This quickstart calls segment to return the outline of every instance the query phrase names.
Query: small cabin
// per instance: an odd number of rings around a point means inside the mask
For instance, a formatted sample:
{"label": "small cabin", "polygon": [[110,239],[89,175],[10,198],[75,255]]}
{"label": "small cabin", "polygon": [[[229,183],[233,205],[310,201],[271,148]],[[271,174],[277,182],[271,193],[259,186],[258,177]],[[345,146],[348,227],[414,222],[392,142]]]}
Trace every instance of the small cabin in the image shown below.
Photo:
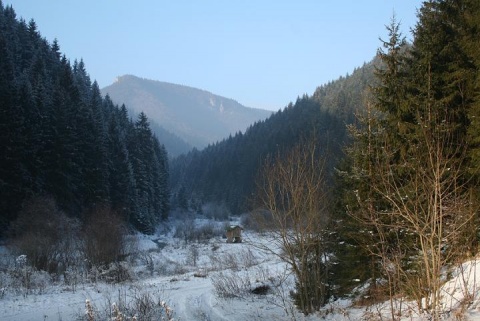
{"label": "small cabin", "polygon": [[235,225],[233,226],[229,226],[226,231],[227,243],[241,243],[242,241],[242,236],[241,234],[243,229],[241,226]]}

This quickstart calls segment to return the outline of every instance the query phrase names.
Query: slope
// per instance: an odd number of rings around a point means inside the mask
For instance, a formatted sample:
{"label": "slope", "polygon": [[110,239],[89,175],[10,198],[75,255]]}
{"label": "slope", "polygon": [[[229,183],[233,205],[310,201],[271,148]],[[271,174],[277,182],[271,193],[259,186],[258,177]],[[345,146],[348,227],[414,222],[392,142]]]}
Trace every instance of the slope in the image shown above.
{"label": "slope", "polygon": [[255,188],[255,178],[268,156],[286,151],[302,139],[315,135],[319,146],[327,160],[328,172],[332,172],[334,167],[342,156],[342,149],[348,138],[345,125],[353,121],[355,109],[363,108],[362,95],[373,77],[373,62],[356,69],[352,75],[344,77],[318,88],[312,97],[305,96],[298,99],[295,104],[290,103],[285,109],[274,114],[266,120],[258,122],[248,128],[246,132],[228,138],[201,151],[193,151],[172,161],[170,166],[172,191],[178,196],[189,198],[191,207],[211,202],[225,204],[228,209],[237,214],[247,210]]}
{"label": "slope", "polygon": [[102,89],[102,94],[108,94],[114,102],[127,105],[137,113],[143,111],[148,114],[149,118],[167,130],[181,138],[194,147],[202,148],[239,131],[244,131],[248,126],[256,121],[264,119],[272,113],[264,110],[245,107],[234,100],[219,96],[206,91],[190,87],[157,81],[144,79],[130,75],[126,75],[118,78],[116,82]]}

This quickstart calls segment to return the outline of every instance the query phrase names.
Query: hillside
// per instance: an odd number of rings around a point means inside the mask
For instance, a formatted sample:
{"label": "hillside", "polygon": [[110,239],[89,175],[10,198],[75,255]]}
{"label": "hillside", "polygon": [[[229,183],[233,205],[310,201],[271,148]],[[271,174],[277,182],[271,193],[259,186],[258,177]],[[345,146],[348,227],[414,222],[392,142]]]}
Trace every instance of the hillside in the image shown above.
{"label": "hillside", "polygon": [[[176,195],[185,193],[191,201],[191,206],[195,208],[195,204],[216,203],[224,204],[232,212],[238,214],[249,210],[251,198],[255,191],[255,179],[266,158],[277,153],[285,152],[301,140],[314,134],[322,154],[327,160],[327,175],[331,178],[334,167],[343,156],[342,150],[348,138],[345,125],[354,122],[354,111],[363,108],[362,94],[373,79],[374,62],[370,62],[357,69],[351,74],[319,87],[311,97],[305,96],[290,104],[284,109],[274,114],[264,121],[257,122],[248,128],[246,132],[228,138],[201,151],[192,151],[173,160],[170,167],[172,192]],[[174,206],[178,199],[174,199]]]}
{"label": "hillside", "polygon": [[190,87],[157,81],[144,79],[130,75],[126,75],[118,78],[116,82],[102,89],[102,94],[108,94],[115,103],[125,104],[136,113],[143,111],[148,115],[150,119],[168,131],[179,137],[194,147],[202,148],[239,131],[243,131],[250,125],[259,120],[267,118],[272,112],[264,110],[245,107],[234,100],[219,96],[206,91]]}

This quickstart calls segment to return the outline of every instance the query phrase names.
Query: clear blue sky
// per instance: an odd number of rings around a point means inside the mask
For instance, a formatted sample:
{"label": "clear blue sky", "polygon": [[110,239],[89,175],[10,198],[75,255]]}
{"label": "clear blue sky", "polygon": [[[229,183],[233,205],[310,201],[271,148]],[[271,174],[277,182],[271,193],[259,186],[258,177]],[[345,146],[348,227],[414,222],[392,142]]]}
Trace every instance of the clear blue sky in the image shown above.
{"label": "clear blue sky", "polygon": [[379,37],[386,38],[385,28],[394,13],[402,25],[403,34],[410,40],[410,30],[417,21],[416,13],[422,1],[418,0],[175,0],[140,0],[136,1],[116,0],[3,0],[4,5],[12,5],[18,16],[26,20],[35,19],[41,35],[51,42],[57,37],[62,52],[72,61],[83,58],[91,78],[102,87],[112,84],[117,76],[131,74],[145,78],[181,84],[206,90],[219,95],[234,99],[246,106],[277,110],[305,93],[312,94],[316,87],[342,76],[372,59],[380,44]]}

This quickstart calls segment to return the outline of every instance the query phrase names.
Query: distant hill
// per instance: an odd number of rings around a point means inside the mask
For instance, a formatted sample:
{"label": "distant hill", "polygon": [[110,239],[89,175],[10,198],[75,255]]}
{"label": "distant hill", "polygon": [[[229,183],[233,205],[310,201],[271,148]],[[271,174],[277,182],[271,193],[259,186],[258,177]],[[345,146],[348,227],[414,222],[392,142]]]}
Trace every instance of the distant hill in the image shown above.
{"label": "distant hill", "polygon": [[145,79],[130,75],[126,75],[118,78],[113,84],[102,89],[102,94],[108,94],[115,103],[124,104],[130,109],[137,113],[144,111],[150,119],[166,130],[177,136],[193,147],[201,149],[209,144],[214,143],[240,131],[245,131],[248,126],[260,120],[266,119],[272,112],[265,110],[245,107],[234,100],[216,95],[206,91],[186,86]]}

